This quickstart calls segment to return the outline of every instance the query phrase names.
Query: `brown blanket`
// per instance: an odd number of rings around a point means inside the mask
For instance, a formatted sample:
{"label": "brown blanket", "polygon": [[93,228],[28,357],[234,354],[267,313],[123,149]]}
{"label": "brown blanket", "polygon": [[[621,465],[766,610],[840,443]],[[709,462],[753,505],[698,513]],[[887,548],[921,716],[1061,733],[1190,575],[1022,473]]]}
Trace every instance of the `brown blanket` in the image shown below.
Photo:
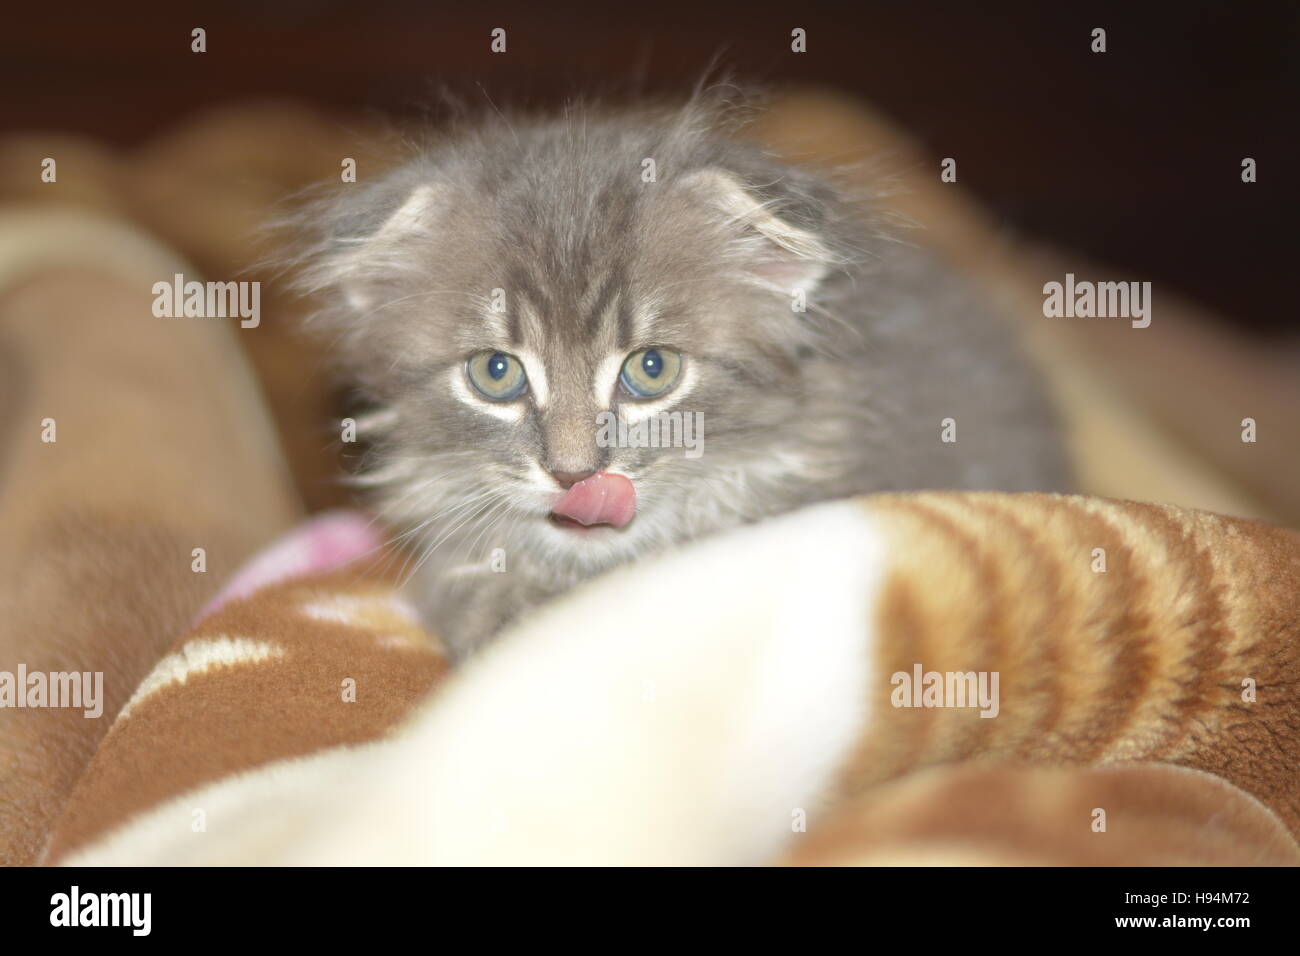
{"label": "brown blanket", "polygon": [[[176,644],[121,713],[69,800],[46,859],[78,863],[790,863],[1300,864],[1300,704],[1293,690],[1300,675],[1300,534],[1241,519],[1083,497],[928,493],[832,503],[744,530],[599,580],[537,615],[444,685],[445,658],[388,587],[362,568],[270,587],[211,615]],[[668,598],[678,613],[670,636],[652,613]]]}

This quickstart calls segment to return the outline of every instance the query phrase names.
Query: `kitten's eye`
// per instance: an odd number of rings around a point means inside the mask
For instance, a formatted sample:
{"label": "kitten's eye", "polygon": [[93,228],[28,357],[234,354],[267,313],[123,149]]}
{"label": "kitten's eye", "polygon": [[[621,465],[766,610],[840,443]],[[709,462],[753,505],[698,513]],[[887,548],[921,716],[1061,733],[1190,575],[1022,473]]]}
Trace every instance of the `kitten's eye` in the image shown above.
{"label": "kitten's eye", "polygon": [[645,399],[658,397],[668,392],[676,383],[680,374],[682,363],[680,354],[669,349],[651,348],[632,353],[623,364],[620,374],[620,382],[633,397]]}
{"label": "kitten's eye", "polygon": [[467,375],[473,385],[483,396],[494,401],[510,401],[522,395],[527,385],[527,379],[522,362],[514,356],[498,351],[484,351],[471,356],[466,363]]}

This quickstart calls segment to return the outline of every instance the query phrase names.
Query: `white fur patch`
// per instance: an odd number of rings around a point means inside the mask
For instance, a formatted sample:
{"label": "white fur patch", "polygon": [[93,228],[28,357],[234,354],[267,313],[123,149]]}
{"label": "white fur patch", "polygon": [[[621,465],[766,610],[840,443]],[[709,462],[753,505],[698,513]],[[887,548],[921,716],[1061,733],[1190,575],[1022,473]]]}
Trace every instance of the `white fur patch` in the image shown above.
{"label": "white fur patch", "polygon": [[598,364],[593,384],[593,395],[599,408],[609,408],[613,403],[619,376],[621,369],[627,358],[627,353],[621,352],[607,354]]}
{"label": "white fur patch", "polygon": [[530,350],[522,348],[516,348],[514,355],[522,362],[528,381],[528,387],[532,394],[535,405],[539,408],[545,408],[549,397],[549,391],[548,382],[544,365],[540,357]]}

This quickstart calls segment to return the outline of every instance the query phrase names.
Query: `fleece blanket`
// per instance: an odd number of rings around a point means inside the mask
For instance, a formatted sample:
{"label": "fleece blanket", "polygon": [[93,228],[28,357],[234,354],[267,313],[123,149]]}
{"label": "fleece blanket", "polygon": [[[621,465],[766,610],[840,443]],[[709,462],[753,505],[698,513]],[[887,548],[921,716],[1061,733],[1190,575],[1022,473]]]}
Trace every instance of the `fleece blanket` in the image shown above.
{"label": "fleece blanket", "polygon": [[0,706],[0,863],[31,863],[37,856],[62,805],[115,715],[208,597],[268,539],[290,528],[303,514],[253,377],[228,330],[211,323],[150,323],[145,294],[160,271],[186,267],[174,253],[122,223],[56,210],[11,210],[0,214],[0,394],[6,409],[0,437],[0,674],[98,673],[100,717],[87,720],[78,709]]}
{"label": "fleece blanket", "polygon": [[1300,862],[1300,701],[1293,690],[1300,675],[1300,535],[1260,523],[1177,509],[1080,497],[935,493],[867,498],[814,507],[612,575],[549,607],[454,675],[439,644],[363,560],[381,542],[358,517],[324,516],[254,564],[255,572],[280,581],[220,602],[160,661],[124,707],[72,794],[43,860],[76,864],[447,864],[1070,863],[1295,865]]}
{"label": "fleece blanket", "polygon": [[[1060,393],[1088,498],[927,494],[831,503],[608,576],[530,617],[486,654],[453,672],[435,636],[422,632],[395,591],[382,531],[350,512],[301,519],[343,499],[330,473],[329,396],[311,351],[290,332],[297,309],[265,273],[261,326],[154,317],[152,284],[178,273],[234,279],[265,253],[250,237],[280,195],[331,174],[343,154],[379,164],[377,130],[277,105],[210,114],[129,155],[42,133],[0,142],[0,394],[5,402],[0,477],[0,674],[99,674],[95,707],[0,707],[0,863],[566,862],[967,863],[1297,863],[1297,542],[1297,382],[1283,353],[1263,357],[1196,322],[1195,310],[1170,298],[1143,339],[1044,321],[1034,300],[1042,281],[1083,265],[992,237],[979,212],[918,168],[907,143],[858,106],[815,94],[782,102],[754,132],[799,159],[851,158],[871,149],[903,157],[897,208],[1020,314]],[[29,175],[50,154],[61,157],[57,186]],[[1261,441],[1243,445],[1238,422],[1259,419]]]}

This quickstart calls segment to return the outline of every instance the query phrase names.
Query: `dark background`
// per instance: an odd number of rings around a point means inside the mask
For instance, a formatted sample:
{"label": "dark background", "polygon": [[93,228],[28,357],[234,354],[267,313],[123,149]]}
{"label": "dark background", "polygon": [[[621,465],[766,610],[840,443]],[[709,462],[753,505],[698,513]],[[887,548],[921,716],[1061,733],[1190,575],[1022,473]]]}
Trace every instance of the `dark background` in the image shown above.
{"label": "dark background", "polygon": [[[480,81],[495,100],[544,106],[572,93],[632,86],[658,92],[689,88],[715,59],[739,76],[767,83],[823,84],[862,96],[919,137],[936,156],[957,156],[962,184],[979,195],[1006,226],[1072,248],[1124,271],[1112,278],[1166,283],[1223,314],[1242,330],[1272,338],[1300,330],[1294,292],[1300,183],[1296,129],[1300,106],[1300,2],[1072,3],[694,3],[615,0],[550,9],[541,4],[383,0],[236,0],[204,7],[148,0],[119,6],[29,5],[6,13],[0,44],[0,132],[36,128],[91,133],[121,146],[137,143],[198,107],[273,94],[399,115],[425,112],[433,90],[443,83],[472,91]],[[498,25],[508,30],[508,54],[489,54],[489,31]],[[1241,184],[1240,161],[1248,155],[1259,162],[1259,183]],[[1099,25],[1108,31],[1108,53],[1090,53],[1090,31]],[[208,29],[208,53],[190,53],[190,29]],[[790,53],[790,29],[808,30],[808,53]]]}

